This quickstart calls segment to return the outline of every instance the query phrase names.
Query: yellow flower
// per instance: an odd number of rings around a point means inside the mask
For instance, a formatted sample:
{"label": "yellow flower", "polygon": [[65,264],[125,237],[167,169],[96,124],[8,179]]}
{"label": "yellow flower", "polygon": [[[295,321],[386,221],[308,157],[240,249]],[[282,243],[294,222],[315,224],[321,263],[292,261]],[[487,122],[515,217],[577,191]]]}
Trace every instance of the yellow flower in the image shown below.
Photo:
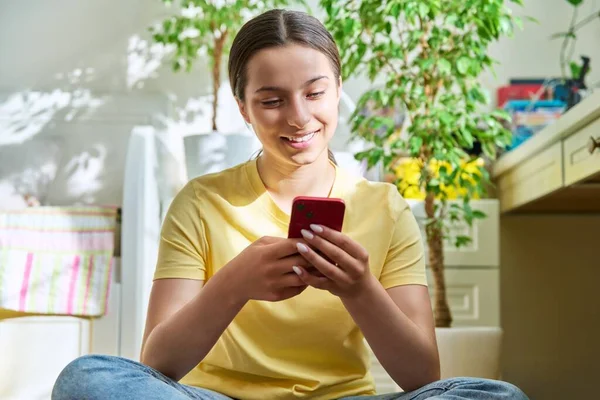
{"label": "yellow flower", "polygon": [[[422,164],[421,160],[408,158],[399,161],[394,169],[395,176],[398,178],[398,189],[403,196],[408,199],[417,199],[421,200],[425,199],[425,191],[419,187],[419,182],[421,174]],[[461,167],[464,171],[462,175],[463,180],[467,180],[474,184],[476,184],[472,176],[477,175],[481,176],[480,170],[484,165],[484,161],[481,157],[474,159],[466,159],[462,161]],[[467,195],[467,189],[460,187],[457,176],[455,183],[449,186],[441,183],[440,188],[441,192],[445,194],[448,199],[455,199]],[[439,177],[439,171],[442,166],[446,168],[448,175],[453,171],[449,162],[435,160],[431,160],[430,165],[430,169],[434,177]]]}

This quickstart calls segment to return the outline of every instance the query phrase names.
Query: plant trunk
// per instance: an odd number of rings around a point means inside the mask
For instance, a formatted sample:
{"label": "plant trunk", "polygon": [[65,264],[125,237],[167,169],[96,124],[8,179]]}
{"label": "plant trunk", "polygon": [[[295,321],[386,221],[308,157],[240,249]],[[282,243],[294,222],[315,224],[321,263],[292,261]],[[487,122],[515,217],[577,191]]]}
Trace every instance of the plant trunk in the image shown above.
{"label": "plant trunk", "polygon": [[436,221],[435,208],[435,195],[430,193],[425,200],[425,209],[428,220],[433,221],[427,225],[426,231],[428,250],[429,266],[432,271],[434,279],[434,318],[436,327],[450,327],[452,322],[452,318],[447,299],[444,271],[444,261],[443,236],[442,225]]}
{"label": "plant trunk", "polygon": [[217,118],[218,100],[219,98],[218,93],[220,88],[221,80],[221,65],[223,54],[223,49],[226,39],[228,31],[224,31],[220,37],[215,39],[214,55],[212,75],[213,75],[213,93],[212,116],[212,131],[217,131],[217,126],[216,122]]}

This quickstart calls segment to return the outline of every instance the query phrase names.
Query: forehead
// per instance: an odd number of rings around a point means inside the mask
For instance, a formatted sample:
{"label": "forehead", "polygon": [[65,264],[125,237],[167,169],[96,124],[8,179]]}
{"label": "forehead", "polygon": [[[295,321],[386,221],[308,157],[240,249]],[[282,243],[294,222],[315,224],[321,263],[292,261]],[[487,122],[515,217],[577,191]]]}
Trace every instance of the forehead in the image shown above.
{"label": "forehead", "polygon": [[291,90],[297,88],[307,81],[317,76],[322,75],[328,76],[331,82],[334,77],[330,62],[326,55],[317,50],[311,48],[298,45],[289,45],[282,47],[276,47],[264,49],[260,51],[250,59],[247,68],[247,90],[252,90],[267,85],[269,86],[274,85],[282,88]]}

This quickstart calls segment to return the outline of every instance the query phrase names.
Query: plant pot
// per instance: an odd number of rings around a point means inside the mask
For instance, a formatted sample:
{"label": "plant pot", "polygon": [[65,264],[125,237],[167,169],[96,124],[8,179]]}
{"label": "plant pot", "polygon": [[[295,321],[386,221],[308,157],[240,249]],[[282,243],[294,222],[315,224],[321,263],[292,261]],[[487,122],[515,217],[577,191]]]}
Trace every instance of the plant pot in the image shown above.
{"label": "plant pot", "polygon": [[452,328],[436,328],[436,334],[440,358],[442,379],[453,377],[463,376],[493,379],[500,379],[500,363],[501,345],[503,330],[498,327],[454,327]]}
{"label": "plant pot", "polygon": [[184,143],[187,173],[188,179],[203,175],[222,171],[247,161],[261,148],[261,144],[253,133],[232,133],[226,134],[218,132],[212,132],[205,134],[200,134],[188,136],[184,138]]}

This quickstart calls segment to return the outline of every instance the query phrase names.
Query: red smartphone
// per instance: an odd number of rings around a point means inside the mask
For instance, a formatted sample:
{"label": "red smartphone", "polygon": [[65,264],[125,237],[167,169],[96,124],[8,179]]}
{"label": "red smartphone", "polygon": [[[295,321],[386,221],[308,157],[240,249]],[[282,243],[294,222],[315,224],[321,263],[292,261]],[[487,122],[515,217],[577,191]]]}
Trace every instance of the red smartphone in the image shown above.
{"label": "red smartphone", "polygon": [[288,238],[302,238],[301,232],[302,228],[310,231],[310,224],[315,224],[322,225],[341,232],[345,213],[345,204],[343,200],[338,198],[329,198],[317,197],[299,196],[294,199],[288,233]]}

